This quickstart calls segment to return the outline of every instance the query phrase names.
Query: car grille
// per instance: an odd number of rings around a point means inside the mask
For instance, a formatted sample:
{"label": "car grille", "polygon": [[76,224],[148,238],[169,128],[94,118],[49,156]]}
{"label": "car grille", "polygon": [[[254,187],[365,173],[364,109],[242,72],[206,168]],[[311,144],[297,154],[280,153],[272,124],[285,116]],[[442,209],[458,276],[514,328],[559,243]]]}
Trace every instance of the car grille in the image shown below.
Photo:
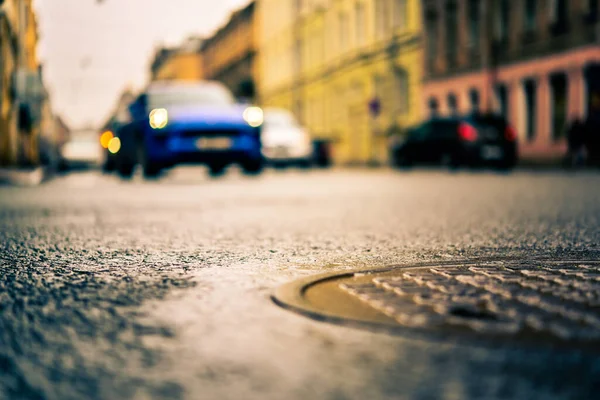
{"label": "car grille", "polygon": [[237,136],[240,131],[231,129],[225,130],[201,130],[197,129],[195,130],[185,130],[180,132],[180,137],[218,137]]}

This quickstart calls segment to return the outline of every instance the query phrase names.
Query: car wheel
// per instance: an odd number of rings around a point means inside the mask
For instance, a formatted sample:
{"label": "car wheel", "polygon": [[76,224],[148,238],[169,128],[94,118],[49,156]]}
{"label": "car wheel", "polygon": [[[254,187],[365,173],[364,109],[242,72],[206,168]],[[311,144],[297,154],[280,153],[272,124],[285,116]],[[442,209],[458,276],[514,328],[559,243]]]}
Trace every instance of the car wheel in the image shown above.
{"label": "car wheel", "polygon": [[264,164],[262,160],[254,159],[255,160],[250,160],[243,162],[242,162],[241,166],[244,173],[250,175],[256,175],[260,174],[263,170],[264,166]]}
{"label": "car wheel", "polygon": [[312,164],[313,163],[309,160],[303,160],[298,163],[298,167],[302,169],[307,169],[311,168]]}
{"label": "car wheel", "polygon": [[394,158],[393,166],[398,169],[402,169],[405,170],[410,168],[413,164],[412,160],[410,160],[407,156],[399,154],[397,154]]}
{"label": "car wheel", "polygon": [[102,165],[102,172],[106,174],[112,173],[116,168],[116,166],[114,160],[106,160]]}
{"label": "car wheel", "polygon": [[133,163],[126,160],[123,160],[117,164],[117,171],[119,175],[122,179],[130,179],[133,175],[135,165]]}
{"label": "car wheel", "polygon": [[500,163],[497,168],[498,170],[503,171],[510,171],[515,168],[517,163],[515,159],[505,159],[500,162]]}
{"label": "car wheel", "polygon": [[142,167],[142,171],[144,178],[149,179],[154,179],[158,177],[161,172],[161,168],[158,164],[154,162],[149,158],[146,150],[144,145],[140,142],[138,145],[138,164]]}
{"label": "car wheel", "polygon": [[225,172],[227,166],[226,164],[218,163],[208,164],[209,171],[209,175],[212,177],[217,177],[222,176]]}

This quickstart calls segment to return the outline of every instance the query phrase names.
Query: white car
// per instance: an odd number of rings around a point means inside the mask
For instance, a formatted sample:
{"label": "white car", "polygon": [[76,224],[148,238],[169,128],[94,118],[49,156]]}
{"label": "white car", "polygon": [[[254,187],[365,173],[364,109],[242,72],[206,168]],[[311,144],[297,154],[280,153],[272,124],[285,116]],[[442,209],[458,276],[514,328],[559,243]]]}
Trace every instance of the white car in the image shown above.
{"label": "white car", "polygon": [[264,121],[262,129],[262,152],[265,159],[269,164],[277,166],[288,165],[296,165],[306,167],[311,165],[313,157],[313,149],[311,137],[307,131],[297,121],[291,112],[283,109],[267,108],[264,112]]}
{"label": "white car", "polygon": [[68,142],[64,144],[61,150],[61,169],[64,170],[83,169],[96,168],[101,164],[102,158],[102,149],[94,131],[90,133],[85,135],[79,134],[75,134]]}

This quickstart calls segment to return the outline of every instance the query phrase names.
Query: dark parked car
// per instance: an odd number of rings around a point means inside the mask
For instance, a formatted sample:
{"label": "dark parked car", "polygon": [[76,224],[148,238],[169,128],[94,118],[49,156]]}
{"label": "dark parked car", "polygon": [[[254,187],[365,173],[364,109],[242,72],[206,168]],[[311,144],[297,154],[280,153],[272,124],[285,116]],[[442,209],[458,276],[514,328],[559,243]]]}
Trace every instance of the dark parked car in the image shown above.
{"label": "dark parked car", "polygon": [[393,145],[391,149],[392,163],[398,167],[408,167],[419,164],[445,165],[449,167],[467,166],[476,167],[489,166],[504,169],[514,168],[518,160],[517,137],[516,131],[503,117],[492,115],[474,115],[464,117],[432,119],[407,131],[405,138],[400,142]]}

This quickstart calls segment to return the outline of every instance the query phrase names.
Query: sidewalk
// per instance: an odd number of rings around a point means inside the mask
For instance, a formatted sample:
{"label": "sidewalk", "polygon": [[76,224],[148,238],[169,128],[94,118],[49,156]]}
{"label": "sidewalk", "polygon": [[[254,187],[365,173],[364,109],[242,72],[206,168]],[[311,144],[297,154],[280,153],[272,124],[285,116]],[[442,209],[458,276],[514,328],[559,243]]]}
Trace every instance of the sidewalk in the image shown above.
{"label": "sidewalk", "polygon": [[12,168],[2,167],[0,170],[0,185],[29,186],[36,186],[42,183],[46,179],[47,175],[46,170],[42,167],[38,167],[23,169],[25,168]]}

